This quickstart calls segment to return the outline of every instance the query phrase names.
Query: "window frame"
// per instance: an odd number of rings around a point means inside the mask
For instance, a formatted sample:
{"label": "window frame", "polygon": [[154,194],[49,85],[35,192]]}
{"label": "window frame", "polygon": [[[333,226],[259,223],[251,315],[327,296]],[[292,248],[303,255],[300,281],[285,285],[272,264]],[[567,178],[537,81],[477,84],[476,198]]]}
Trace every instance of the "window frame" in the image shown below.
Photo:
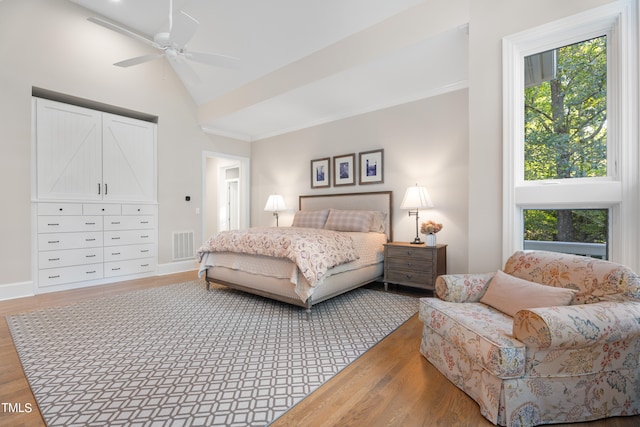
{"label": "window frame", "polygon": [[[637,12],[634,0],[621,0],[503,38],[503,257],[505,261],[515,251],[523,248],[523,209],[609,208],[609,259],[629,266],[637,270],[640,266],[638,206],[639,194],[638,150],[637,127],[634,123],[638,121],[637,104],[638,92]],[[607,35],[607,177],[524,181],[524,58],[530,55],[597,37]]]}

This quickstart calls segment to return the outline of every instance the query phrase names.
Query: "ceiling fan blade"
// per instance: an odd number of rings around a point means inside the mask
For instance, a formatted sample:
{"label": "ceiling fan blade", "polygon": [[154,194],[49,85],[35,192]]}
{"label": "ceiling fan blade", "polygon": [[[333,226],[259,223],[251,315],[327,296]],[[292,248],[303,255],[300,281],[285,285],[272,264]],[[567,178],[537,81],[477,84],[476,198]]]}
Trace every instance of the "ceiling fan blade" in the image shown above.
{"label": "ceiling fan blade", "polygon": [[195,34],[200,23],[194,18],[182,11],[175,15],[170,33],[169,40],[179,49],[183,48],[187,43]]}
{"label": "ceiling fan blade", "polygon": [[163,56],[165,54],[160,53],[158,54],[150,54],[136,57],[121,61],[113,64],[120,67],[128,67],[136,65],[153,60],[157,59]]}
{"label": "ceiling fan blade", "polygon": [[98,17],[88,17],[87,20],[96,24],[117,32],[129,37],[133,38],[141,42],[152,46],[157,48],[157,46],[152,39],[134,30],[111,21],[104,18]]}
{"label": "ceiling fan blade", "polygon": [[239,65],[239,59],[235,57],[217,54],[195,52],[185,51],[184,54],[185,58],[201,63],[209,65],[217,66],[227,68],[237,68]]}
{"label": "ceiling fan blade", "polygon": [[177,56],[175,57],[168,55],[167,57],[176,72],[183,81],[187,86],[196,86],[200,84],[201,80],[197,73],[183,60]]}

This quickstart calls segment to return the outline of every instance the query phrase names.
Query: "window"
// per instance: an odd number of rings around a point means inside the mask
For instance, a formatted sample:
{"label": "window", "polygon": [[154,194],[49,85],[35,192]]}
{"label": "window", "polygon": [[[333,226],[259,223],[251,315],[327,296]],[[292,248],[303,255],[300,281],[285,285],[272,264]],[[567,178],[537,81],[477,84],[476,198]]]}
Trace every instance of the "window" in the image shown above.
{"label": "window", "polygon": [[551,242],[561,251],[580,253],[576,244],[597,245],[604,257],[636,268],[640,267],[639,228],[637,217],[639,180],[637,138],[637,70],[636,1],[622,0],[598,8],[505,38],[503,43],[504,109],[504,171],[503,202],[504,236],[503,255],[505,259],[516,250]]}

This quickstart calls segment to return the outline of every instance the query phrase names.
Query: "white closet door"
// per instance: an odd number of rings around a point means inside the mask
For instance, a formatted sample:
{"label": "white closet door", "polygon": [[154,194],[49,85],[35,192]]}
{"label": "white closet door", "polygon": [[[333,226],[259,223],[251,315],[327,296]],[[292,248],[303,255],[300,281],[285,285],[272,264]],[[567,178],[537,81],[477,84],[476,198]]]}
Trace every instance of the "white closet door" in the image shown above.
{"label": "white closet door", "polygon": [[103,182],[105,187],[104,200],[121,200],[154,201],[156,196],[155,170],[156,166],[155,152],[155,140],[156,124],[104,113],[103,118]]}
{"label": "white closet door", "polygon": [[102,199],[102,150],[101,113],[93,110],[42,99],[37,99],[37,118],[36,132],[37,190],[39,199],[98,200]]}

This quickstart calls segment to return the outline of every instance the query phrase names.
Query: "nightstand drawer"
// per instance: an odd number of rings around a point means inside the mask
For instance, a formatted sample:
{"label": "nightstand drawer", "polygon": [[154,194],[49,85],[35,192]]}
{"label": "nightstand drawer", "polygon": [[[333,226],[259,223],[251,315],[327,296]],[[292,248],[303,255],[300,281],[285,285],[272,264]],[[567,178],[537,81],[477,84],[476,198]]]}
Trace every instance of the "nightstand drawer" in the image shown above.
{"label": "nightstand drawer", "polygon": [[409,285],[429,286],[433,286],[434,282],[434,278],[433,274],[414,271],[404,270],[388,270],[386,279],[388,282]]}
{"label": "nightstand drawer", "polygon": [[433,251],[425,250],[425,248],[421,246],[417,246],[416,248],[410,247],[398,247],[388,246],[386,249],[386,255],[390,258],[396,257],[400,258],[415,259],[426,261],[431,261],[433,258]]}
{"label": "nightstand drawer", "polygon": [[432,263],[425,263],[423,259],[418,259],[406,257],[404,258],[391,258],[391,257],[386,260],[389,270],[408,270],[429,273],[433,272],[433,268]]}

